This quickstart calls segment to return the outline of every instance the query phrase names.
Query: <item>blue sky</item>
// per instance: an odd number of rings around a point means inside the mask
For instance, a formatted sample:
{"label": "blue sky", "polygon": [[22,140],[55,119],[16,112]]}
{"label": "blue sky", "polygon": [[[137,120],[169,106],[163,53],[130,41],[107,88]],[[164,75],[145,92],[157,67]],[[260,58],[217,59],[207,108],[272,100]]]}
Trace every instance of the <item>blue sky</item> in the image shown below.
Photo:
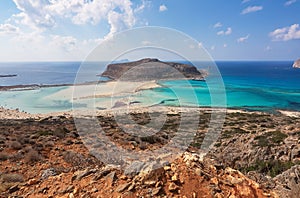
{"label": "blue sky", "polygon": [[112,37],[115,33],[132,28],[144,26],[161,26],[176,29],[194,38],[202,44],[215,60],[292,60],[300,58],[300,0],[232,0],[228,1],[214,0],[132,0],[0,0],[0,61],[56,61],[83,60],[89,53],[93,49],[104,40]]}

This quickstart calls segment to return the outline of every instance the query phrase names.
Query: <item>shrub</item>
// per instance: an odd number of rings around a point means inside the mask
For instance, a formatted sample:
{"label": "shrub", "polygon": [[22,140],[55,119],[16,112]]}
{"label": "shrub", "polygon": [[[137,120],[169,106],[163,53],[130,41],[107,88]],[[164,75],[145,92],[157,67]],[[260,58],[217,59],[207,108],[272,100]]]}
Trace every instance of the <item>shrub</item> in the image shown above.
{"label": "shrub", "polygon": [[10,173],[11,174],[3,174],[2,177],[3,182],[11,183],[24,182],[24,179],[22,175],[18,174],[14,174]]}
{"label": "shrub", "polygon": [[9,157],[7,153],[2,153],[4,152],[0,153],[0,161],[4,161],[8,159]]}
{"label": "shrub", "polygon": [[32,163],[37,162],[41,160],[41,156],[40,155],[37,151],[33,150],[30,150],[25,156],[25,162],[28,163]]}
{"label": "shrub", "polygon": [[295,164],[290,161],[284,162],[277,160],[269,160],[265,161],[259,160],[254,163],[254,164],[240,170],[243,172],[256,171],[260,173],[270,175],[268,176],[274,177],[291,168]]}
{"label": "shrub", "polygon": [[17,141],[13,141],[12,143],[11,141],[10,147],[15,150],[19,150],[22,149],[23,146]]}

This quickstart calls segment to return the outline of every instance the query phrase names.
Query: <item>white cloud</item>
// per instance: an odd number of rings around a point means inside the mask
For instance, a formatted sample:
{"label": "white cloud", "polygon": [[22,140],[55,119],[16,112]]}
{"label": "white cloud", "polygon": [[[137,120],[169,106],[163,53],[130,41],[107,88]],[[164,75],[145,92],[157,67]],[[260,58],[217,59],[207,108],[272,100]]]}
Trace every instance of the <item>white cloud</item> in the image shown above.
{"label": "white cloud", "polygon": [[159,10],[161,12],[167,11],[169,9],[165,6],[167,5],[162,4],[164,5],[160,5]]}
{"label": "white cloud", "polygon": [[135,9],[134,9],[130,0],[92,0],[94,1],[86,0],[46,0],[13,0],[17,7],[21,12],[12,17],[15,23],[29,27],[35,30],[44,31],[56,26],[60,21],[69,19],[72,23],[76,25],[89,24],[96,25],[103,21],[107,21],[110,26],[110,30],[109,35],[122,30],[133,27],[136,22],[136,19],[134,15],[135,11],[140,12],[144,9],[146,4],[145,1]]}
{"label": "white cloud", "polygon": [[227,48],[227,44],[224,44],[223,47],[226,48]]}
{"label": "white cloud", "polygon": [[[0,56],[0,60],[7,60],[11,59],[20,60],[83,60],[87,54],[98,45],[101,40],[110,38],[115,33],[133,27],[137,22],[137,15],[150,6],[150,0],[141,0],[138,2],[131,0],[13,0],[19,12],[11,16],[6,20],[6,24],[0,24],[0,35],[9,35],[10,39],[5,39],[5,37],[0,37],[0,42],[4,45],[0,46],[0,51],[10,48]],[[73,28],[77,29],[79,27],[90,27],[90,29],[84,29],[80,35],[87,37],[93,37],[93,39],[83,40],[85,39],[75,38],[76,32],[72,33]],[[63,36],[56,32],[57,28],[61,31],[67,30]],[[103,22],[109,25],[102,25]]]}
{"label": "white cloud", "polygon": [[265,51],[271,51],[273,49],[269,46],[266,46],[265,49]]}
{"label": "white cloud", "polygon": [[214,51],[216,47],[213,45],[213,47],[212,45],[210,49],[213,51]]}
{"label": "white cloud", "polygon": [[248,2],[252,0],[243,0],[242,3],[243,4]]}
{"label": "white cloud", "polygon": [[239,43],[245,42],[245,41],[249,39],[250,35],[248,34],[247,36],[238,38],[237,41]]}
{"label": "white cloud", "polygon": [[284,5],[287,6],[289,6],[297,2],[297,0],[289,0],[287,1],[286,1]]}
{"label": "white cloud", "polygon": [[244,14],[248,14],[254,12],[260,11],[263,10],[263,6],[250,6],[246,8],[240,13],[244,15]]}
{"label": "white cloud", "polygon": [[297,39],[300,39],[300,31],[299,24],[294,24],[289,27],[285,27],[281,28],[275,30],[269,34],[272,39],[276,41],[285,41]]}
{"label": "white cloud", "polygon": [[13,17],[17,23],[27,26],[28,26],[34,29],[39,29],[50,28],[54,26],[55,26],[55,20],[51,13],[47,9],[48,5],[49,7],[49,3],[48,1],[36,0],[13,0],[17,7],[21,12],[18,14],[13,15]]}
{"label": "white cloud", "polygon": [[5,34],[3,35],[12,34],[18,34],[20,30],[19,28],[10,24],[6,23],[7,24],[0,24],[0,34]]}
{"label": "white cloud", "polygon": [[230,35],[232,33],[232,29],[230,26],[229,29],[228,27],[226,31],[222,31],[224,30],[217,32],[217,35]]}
{"label": "white cloud", "polygon": [[212,27],[216,28],[219,28],[223,26],[222,23],[219,22],[217,23]]}
{"label": "white cloud", "polygon": [[76,49],[77,44],[78,40],[71,36],[66,36],[52,35],[52,40],[50,44],[51,45],[54,47],[58,47],[62,49],[66,52],[70,52]]}

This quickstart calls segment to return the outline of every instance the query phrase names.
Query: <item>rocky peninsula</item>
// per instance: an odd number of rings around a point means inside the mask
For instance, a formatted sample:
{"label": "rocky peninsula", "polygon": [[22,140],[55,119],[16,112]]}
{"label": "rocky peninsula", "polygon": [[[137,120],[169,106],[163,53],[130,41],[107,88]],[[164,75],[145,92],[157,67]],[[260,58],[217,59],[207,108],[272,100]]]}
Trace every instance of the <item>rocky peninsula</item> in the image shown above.
{"label": "rocky peninsula", "polygon": [[199,71],[198,71],[196,67],[191,65],[172,62],[164,62],[157,59],[151,58],[146,58],[137,61],[124,63],[119,63],[109,64],[104,72],[100,76],[109,78],[113,80],[130,81],[142,81],[161,80],[176,79],[180,79],[184,78],[198,80],[204,80],[205,75]]}
{"label": "rocky peninsula", "polygon": [[300,68],[300,59],[299,59],[295,61],[293,65],[293,68]]}

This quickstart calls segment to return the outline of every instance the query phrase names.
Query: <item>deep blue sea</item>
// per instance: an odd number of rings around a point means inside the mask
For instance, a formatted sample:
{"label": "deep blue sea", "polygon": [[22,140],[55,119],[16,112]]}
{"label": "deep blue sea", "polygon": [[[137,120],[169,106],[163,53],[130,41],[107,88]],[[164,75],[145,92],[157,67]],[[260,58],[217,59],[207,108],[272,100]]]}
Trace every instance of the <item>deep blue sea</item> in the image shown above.
{"label": "deep blue sea", "polygon": [[[263,62],[259,61],[254,62],[228,61],[223,62],[216,62],[225,85],[226,97],[226,106],[232,108],[242,108],[247,110],[270,111],[278,109],[300,111],[300,69],[296,69],[292,68],[293,61],[267,61]],[[17,74],[17,77],[7,78],[0,78],[0,86],[38,84],[73,84],[78,71],[87,75],[81,79],[77,79],[76,83],[99,80],[98,74],[103,72],[107,63],[92,63],[82,71],[79,62],[56,62],[54,63],[0,63],[0,75]],[[155,104],[176,106],[180,105],[209,107],[214,106],[211,101],[211,97],[209,87],[206,82],[196,81],[189,81],[190,85],[188,88],[182,80],[176,80],[172,81],[159,81],[164,87],[142,91],[136,99],[142,102],[151,101],[151,105]],[[33,113],[40,113],[71,110],[72,106],[72,102],[66,98],[70,97],[50,99],[49,95],[56,93],[69,87],[50,87],[27,91],[4,91],[0,92],[0,105],[9,108],[18,108],[25,111]],[[192,91],[196,94],[197,100],[190,100],[188,93]],[[178,98],[178,92],[182,93],[179,100]],[[214,77],[208,77],[212,82]],[[177,93],[173,93],[175,89]]]}

